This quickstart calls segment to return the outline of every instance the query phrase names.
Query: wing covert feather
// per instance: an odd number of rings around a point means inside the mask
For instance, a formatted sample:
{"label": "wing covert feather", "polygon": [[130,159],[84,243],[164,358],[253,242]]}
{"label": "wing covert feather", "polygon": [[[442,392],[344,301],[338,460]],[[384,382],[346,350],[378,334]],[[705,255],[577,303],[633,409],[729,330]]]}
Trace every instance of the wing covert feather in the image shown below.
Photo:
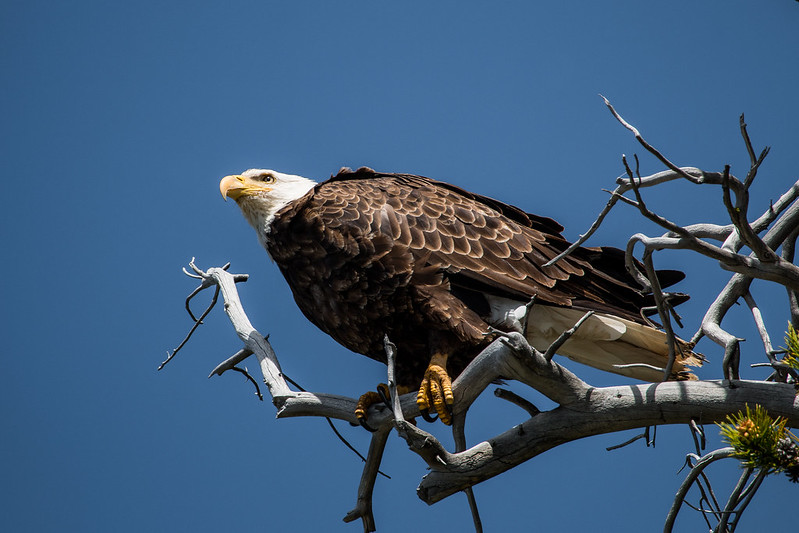
{"label": "wing covert feather", "polygon": [[[487,291],[499,296],[526,300],[536,295],[539,301],[568,307],[578,300],[582,307],[612,310],[630,319],[640,321],[639,311],[645,299],[617,257],[603,257],[600,249],[581,248],[556,264],[548,267],[542,266],[571,244],[561,236],[562,227],[554,220],[526,213],[512,206],[465,191],[455,186],[414,175],[377,173],[369,169],[343,171],[329,180],[318,185],[306,201],[328,228],[354,235],[355,240],[370,239],[380,234],[390,237],[394,245],[408,249],[419,268],[432,264],[449,275],[461,286]],[[342,245],[342,239],[335,238],[336,245]],[[591,267],[595,260],[598,268]]]}

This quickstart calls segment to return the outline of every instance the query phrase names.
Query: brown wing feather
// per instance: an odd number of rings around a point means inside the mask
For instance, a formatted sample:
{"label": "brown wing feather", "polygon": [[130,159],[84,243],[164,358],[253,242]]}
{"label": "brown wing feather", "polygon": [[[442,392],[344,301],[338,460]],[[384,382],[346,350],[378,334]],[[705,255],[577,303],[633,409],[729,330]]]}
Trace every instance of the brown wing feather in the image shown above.
{"label": "brown wing feather", "polygon": [[[602,250],[582,248],[554,265],[547,267],[542,266],[568,247],[569,243],[561,236],[562,227],[554,220],[525,213],[517,208],[483,196],[476,195],[452,185],[413,175],[377,173],[366,168],[353,172],[344,170],[327,182],[317,193],[338,194],[336,185],[357,184],[370,191],[369,198],[376,200],[376,204],[360,202],[358,209],[370,211],[388,203],[390,210],[383,210],[383,216],[393,238],[409,248],[417,262],[421,257],[452,275],[453,282],[465,288],[492,292],[496,295],[525,300],[535,295],[542,302],[571,307],[577,301],[581,307],[615,313],[640,323],[640,310],[646,299],[624,268],[623,256],[618,256],[615,249]],[[376,189],[383,194],[374,197]],[[593,268],[592,263],[604,269]]]}
{"label": "brown wing feather", "polygon": [[487,324],[480,317],[480,292],[525,301],[536,294],[538,301],[559,306],[601,310],[641,323],[640,309],[647,300],[628,275],[617,252],[582,248],[552,266],[542,266],[570,245],[561,235],[562,227],[551,219],[528,214],[517,208],[425,177],[403,174],[381,174],[368,169],[341,172],[277,213],[267,240],[268,250],[288,281],[300,309],[312,322],[353,351],[384,360],[382,341],[384,333],[401,342],[398,372],[406,376],[402,381],[415,385],[427,362],[429,331],[443,331],[458,343],[471,348],[461,361],[452,361],[456,375],[486,342]]}

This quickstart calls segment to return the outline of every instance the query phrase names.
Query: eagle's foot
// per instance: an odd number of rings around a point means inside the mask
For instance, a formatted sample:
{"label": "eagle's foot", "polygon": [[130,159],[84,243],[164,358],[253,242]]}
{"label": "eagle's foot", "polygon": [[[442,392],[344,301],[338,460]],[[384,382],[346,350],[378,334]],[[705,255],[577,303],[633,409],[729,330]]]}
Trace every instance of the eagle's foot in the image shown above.
{"label": "eagle's foot", "polygon": [[428,414],[432,408],[444,424],[451,425],[451,409],[454,402],[454,397],[451,386],[451,380],[446,370],[447,355],[435,353],[426,371],[417,396],[417,405],[426,421],[435,421]]}
{"label": "eagle's foot", "polygon": [[390,397],[388,386],[381,382],[377,387],[377,391],[369,391],[360,396],[354,412],[359,424],[372,433],[377,431],[369,426],[366,421],[367,417],[366,413],[371,406],[378,403],[384,403],[387,407],[391,408]]}

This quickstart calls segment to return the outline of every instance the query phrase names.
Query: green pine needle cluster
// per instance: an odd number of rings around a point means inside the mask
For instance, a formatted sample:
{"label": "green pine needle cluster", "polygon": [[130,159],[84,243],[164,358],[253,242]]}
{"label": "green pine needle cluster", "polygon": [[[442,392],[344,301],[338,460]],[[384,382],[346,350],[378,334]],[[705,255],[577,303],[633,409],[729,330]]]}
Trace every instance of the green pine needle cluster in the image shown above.
{"label": "green pine needle cluster", "polygon": [[788,328],[785,339],[787,352],[782,361],[785,364],[795,369],[799,369],[799,334],[790,322],[788,324]]}
{"label": "green pine needle cluster", "polygon": [[782,418],[772,419],[761,405],[756,405],[753,411],[747,404],[745,411],[727,417],[728,422],[719,424],[722,437],[735,449],[735,456],[747,467],[763,469],[770,473],[785,472],[791,481],[799,483],[799,440],[785,426],[786,420]]}

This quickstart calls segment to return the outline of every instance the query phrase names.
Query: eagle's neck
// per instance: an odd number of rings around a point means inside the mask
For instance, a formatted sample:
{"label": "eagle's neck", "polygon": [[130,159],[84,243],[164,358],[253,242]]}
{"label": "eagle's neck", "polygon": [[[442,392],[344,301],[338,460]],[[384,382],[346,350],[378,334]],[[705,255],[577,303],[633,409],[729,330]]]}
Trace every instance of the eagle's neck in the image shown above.
{"label": "eagle's neck", "polygon": [[300,176],[280,175],[276,186],[269,191],[246,197],[242,197],[238,203],[245,217],[255,230],[260,243],[267,250],[267,238],[276,215],[279,211],[291,203],[303,197],[316,185],[315,181]]}

